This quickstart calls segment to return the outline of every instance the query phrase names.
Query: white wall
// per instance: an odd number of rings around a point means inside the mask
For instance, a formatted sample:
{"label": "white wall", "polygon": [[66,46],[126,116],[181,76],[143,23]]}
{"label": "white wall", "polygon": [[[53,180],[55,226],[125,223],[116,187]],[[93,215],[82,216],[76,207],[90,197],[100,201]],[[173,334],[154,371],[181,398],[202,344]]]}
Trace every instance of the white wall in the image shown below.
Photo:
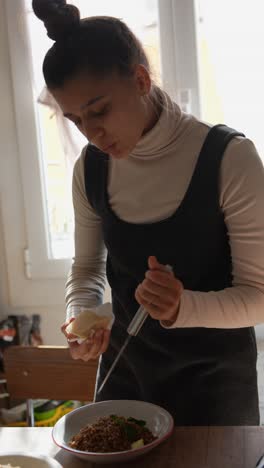
{"label": "white wall", "polygon": [[[21,250],[20,259],[21,271],[23,267],[22,251],[26,244],[25,235],[25,229],[23,215],[23,195],[20,180],[20,174],[16,141],[15,137],[16,133],[12,94],[12,85],[8,52],[6,24],[5,23],[5,14],[3,0],[0,0],[0,101],[1,105],[0,120],[0,319],[10,313],[25,314],[40,314],[42,319],[42,333],[45,344],[65,344],[64,338],[60,331],[60,325],[64,319],[64,305],[51,308],[14,308],[10,307],[8,268],[7,270],[4,230],[4,224],[9,217],[16,218],[16,233],[19,233],[20,244]],[[6,200],[9,200],[8,207],[12,206],[12,213],[8,212],[6,208]],[[11,204],[9,198],[12,197]]]}

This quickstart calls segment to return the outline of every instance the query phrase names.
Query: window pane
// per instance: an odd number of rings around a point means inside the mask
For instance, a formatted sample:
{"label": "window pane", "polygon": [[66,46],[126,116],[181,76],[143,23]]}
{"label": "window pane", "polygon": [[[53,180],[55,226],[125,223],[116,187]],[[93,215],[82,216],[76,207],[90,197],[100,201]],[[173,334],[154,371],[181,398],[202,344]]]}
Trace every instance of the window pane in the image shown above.
{"label": "window pane", "polygon": [[224,0],[220,2],[213,0],[197,0],[197,29],[200,84],[201,114],[203,119],[212,123],[225,123],[243,132],[255,142],[260,154],[264,154],[264,142],[262,126],[262,111],[264,100],[264,50],[263,46],[264,40],[264,30],[263,26],[264,6],[263,0]]}
{"label": "window pane", "polygon": [[[42,169],[44,180],[44,198],[46,206],[47,232],[47,237],[49,241],[48,250],[50,258],[67,258],[73,256],[73,217],[71,197],[71,186],[72,170],[74,161],[65,153],[60,136],[59,124],[55,113],[48,107],[38,104],[36,109],[38,118],[40,141],[40,153]],[[85,0],[72,0],[68,3],[76,5],[80,10],[82,17],[97,15],[104,15],[115,16],[125,21],[142,42],[148,55],[152,67],[153,77],[157,84],[161,84],[160,53],[158,22],[158,0],[138,0],[132,3],[121,0],[99,0],[95,2],[89,2]],[[47,36],[42,22],[32,13],[31,0],[25,0],[32,57],[32,78],[35,103],[44,87],[44,82],[42,74],[42,63],[46,52],[53,43]],[[76,131],[73,125],[69,124],[75,143],[80,150],[86,143],[84,137]]]}

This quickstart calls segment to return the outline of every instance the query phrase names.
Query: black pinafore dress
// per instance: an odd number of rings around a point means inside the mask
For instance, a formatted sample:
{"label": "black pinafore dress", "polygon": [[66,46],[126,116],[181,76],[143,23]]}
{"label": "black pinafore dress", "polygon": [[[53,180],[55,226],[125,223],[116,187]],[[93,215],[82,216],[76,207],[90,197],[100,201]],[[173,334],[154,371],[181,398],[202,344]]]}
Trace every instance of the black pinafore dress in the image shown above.
{"label": "black pinafore dress", "polygon": [[[101,357],[97,386],[98,388],[127,336],[126,330],[139,306],[134,297],[135,289],[142,280],[148,267],[147,262],[149,255],[155,255],[160,263],[172,265],[175,274],[183,283],[185,289],[195,291],[218,291],[232,286],[232,262],[227,230],[219,204],[219,175],[221,162],[226,146],[233,137],[241,134],[223,125],[217,125],[210,130],[204,142],[188,189],[181,204],[170,217],[158,222],[146,224],[135,224],[123,221],[112,210],[109,203],[107,189],[108,167],[108,156],[89,144],[85,160],[85,187],[89,202],[101,218],[105,244],[107,249],[107,276],[112,292],[112,302],[115,320],[108,349]],[[138,335],[132,338],[124,353],[96,401],[112,399],[134,399],[148,401],[164,407],[173,415],[176,425],[259,425],[259,415],[256,365],[257,353],[254,328],[222,329],[210,328],[186,328],[164,329],[157,320],[148,317]]]}

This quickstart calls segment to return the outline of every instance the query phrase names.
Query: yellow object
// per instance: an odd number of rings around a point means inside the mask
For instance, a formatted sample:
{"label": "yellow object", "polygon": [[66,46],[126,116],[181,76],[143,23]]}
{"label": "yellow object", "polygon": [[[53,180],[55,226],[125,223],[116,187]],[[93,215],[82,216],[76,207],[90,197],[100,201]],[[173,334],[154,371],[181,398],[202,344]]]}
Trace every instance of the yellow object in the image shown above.
{"label": "yellow object", "polygon": [[[55,411],[53,416],[51,418],[44,420],[39,421],[35,421],[35,426],[38,427],[49,427],[54,426],[57,421],[65,414],[69,413],[74,408],[64,407],[58,407]],[[27,423],[24,421],[22,422],[10,423],[5,426],[18,427],[27,427]]]}
{"label": "yellow object", "polygon": [[98,329],[104,328],[105,329],[108,327],[111,321],[111,316],[99,315],[88,309],[84,309],[75,319],[75,320],[70,323],[66,328],[66,333],[71,333],[83,339],[90,337],[91,332],[95,332]]}
{"label": "yellow object", "polygon": [[144,440],[142,439],[140,439],[136,441],[131,444],[131,448],[133,449],[137,449],[144,446]]}

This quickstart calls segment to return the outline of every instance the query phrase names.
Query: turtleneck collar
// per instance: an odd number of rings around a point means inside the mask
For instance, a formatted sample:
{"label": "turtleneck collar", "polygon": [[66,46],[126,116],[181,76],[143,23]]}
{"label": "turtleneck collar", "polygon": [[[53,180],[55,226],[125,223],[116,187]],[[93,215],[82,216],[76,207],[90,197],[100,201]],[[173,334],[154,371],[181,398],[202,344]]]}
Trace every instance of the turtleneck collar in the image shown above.
{"label": "turtleneck collar", "polygon": [[162,110],[159,119],[151,130],[141,137],[134,149],[131,153],[129,157],[144,159],[151,159],[160,157],[168,150],[170,146],[175,144],[175,140],[177,135],[177,128],[180,123],[182,114],[178,105],[172,101],[170,97],[163,91],[160,91],[160,95],[162,103]]}

